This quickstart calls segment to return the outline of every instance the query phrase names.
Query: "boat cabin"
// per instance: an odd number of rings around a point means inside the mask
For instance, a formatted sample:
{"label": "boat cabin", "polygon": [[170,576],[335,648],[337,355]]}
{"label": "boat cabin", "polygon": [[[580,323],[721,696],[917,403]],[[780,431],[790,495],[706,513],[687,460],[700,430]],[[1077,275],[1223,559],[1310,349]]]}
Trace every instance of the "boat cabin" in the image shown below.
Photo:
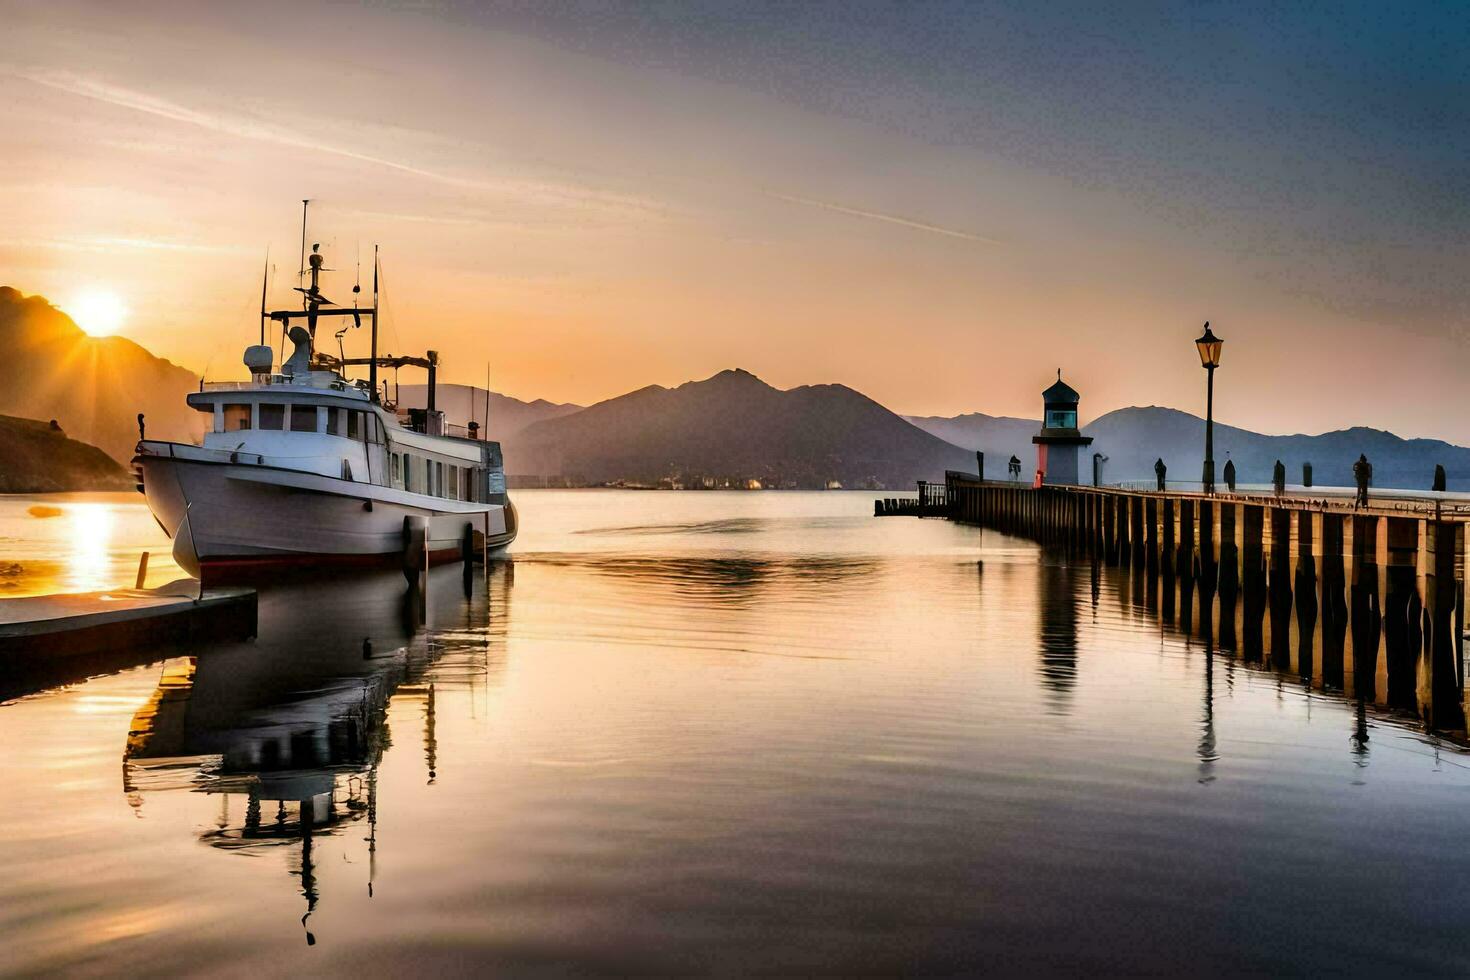
{"label": "boat cabin", "polygon": [[191,407],[213,417],[203,440],[204,448],[229,452],[231,462],[256,463],[465,502],[498,503],[506,498],[499,443],[412,430],[354,386],[326,387],[267,382],[209,384],[187,398]]}

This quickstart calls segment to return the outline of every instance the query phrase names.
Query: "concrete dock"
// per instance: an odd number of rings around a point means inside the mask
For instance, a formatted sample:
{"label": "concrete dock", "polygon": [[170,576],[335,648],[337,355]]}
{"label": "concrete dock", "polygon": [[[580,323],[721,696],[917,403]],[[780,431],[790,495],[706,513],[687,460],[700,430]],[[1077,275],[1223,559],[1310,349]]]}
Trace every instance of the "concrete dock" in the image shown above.
{"label": "concrete dock", "polygon": [[1293,493],[1216,493],[1081,486],[1030,486],[950,472],[941,499],[924,499],[925,516],[940,516],[1029,537],[1126,569],[1140,600],[1182,630],[1214,646],[1292,672],[1318,687],[1417,714],[1430,729],[1465,731],[1467,702],[1463,648],[1466,525],[1470,522],[1470,503],[1453,495],[1374,492],[1367,507],[1356,507],[1350,495],[1317,489]]}
{"label": "concrete dock", "polygon": [[123,652],[128,650],[188,642],[244,638],[255,635],[257,610],[255,590],[243,588],[206,589],[201,598],[197,582],[186,579],[156,589],[121,589],[104,592],[27,597],[0,600],[0,672],[22,671],[37,666],[38,662]]}

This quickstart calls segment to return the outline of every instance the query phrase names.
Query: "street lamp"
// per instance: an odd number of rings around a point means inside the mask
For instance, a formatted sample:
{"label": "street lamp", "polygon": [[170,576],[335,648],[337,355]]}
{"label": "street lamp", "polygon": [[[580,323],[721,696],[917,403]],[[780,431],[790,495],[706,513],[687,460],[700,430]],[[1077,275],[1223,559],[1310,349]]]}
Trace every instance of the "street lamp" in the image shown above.
{"label": "street lamp", "polygon": [[1100,464],[1108,461],[1108,456],[1096,451],[1093,455],[1093,486],[1099,486]]}
{"label": "street lamp", "polygon": [[1213,451],[1213,375],[1220,362],[1223,341],[1212,333],[1208,321],[1204,325],[1204,334],[1195,341],[1203,366],[1207,372],[1207,411],[1205,437],[1205,454],[1202,481],[1203,491],[1207,494],[1213,494],[1215,490],[1215,481]]}

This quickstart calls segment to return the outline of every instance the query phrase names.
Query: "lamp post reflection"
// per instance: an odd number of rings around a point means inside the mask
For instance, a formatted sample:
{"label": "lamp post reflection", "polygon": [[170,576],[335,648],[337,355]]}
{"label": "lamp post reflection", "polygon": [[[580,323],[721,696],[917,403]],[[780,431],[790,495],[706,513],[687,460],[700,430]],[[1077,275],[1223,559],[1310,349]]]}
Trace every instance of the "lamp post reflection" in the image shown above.
{"label": "lamp post reflection", "polygon": [[1214,716],[1214,698],[1213,675],[1215,654],[1212,646],[1207,646],[1205,652],[1205,672],[1203,702],[1203,715],[1201,725],[1201,737],[1197,747],[1199,761],[1198,772],[1198,783],[1207,784],[1216,780],[1215,766],[1218,761],[1217,740]]}

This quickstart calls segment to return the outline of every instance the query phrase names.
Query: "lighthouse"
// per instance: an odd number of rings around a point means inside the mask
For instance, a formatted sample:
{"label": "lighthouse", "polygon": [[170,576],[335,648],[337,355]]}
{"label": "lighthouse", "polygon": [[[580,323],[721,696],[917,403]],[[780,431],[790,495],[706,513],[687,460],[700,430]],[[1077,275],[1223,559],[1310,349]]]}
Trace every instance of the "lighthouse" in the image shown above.
{"label": "lighthouse", "polygon": [[1078,405],[1080,397],[1077,391],[1063,381],[1058,368],[1056,382],[1043,392],[1044,408],[1042,429],[1032,440],[1037,448],[1035,485],[1076,485],[1078,481],[1078,457],[1079,447],[1090,445],[1093,438],[1080,435],[1078,424]]}

